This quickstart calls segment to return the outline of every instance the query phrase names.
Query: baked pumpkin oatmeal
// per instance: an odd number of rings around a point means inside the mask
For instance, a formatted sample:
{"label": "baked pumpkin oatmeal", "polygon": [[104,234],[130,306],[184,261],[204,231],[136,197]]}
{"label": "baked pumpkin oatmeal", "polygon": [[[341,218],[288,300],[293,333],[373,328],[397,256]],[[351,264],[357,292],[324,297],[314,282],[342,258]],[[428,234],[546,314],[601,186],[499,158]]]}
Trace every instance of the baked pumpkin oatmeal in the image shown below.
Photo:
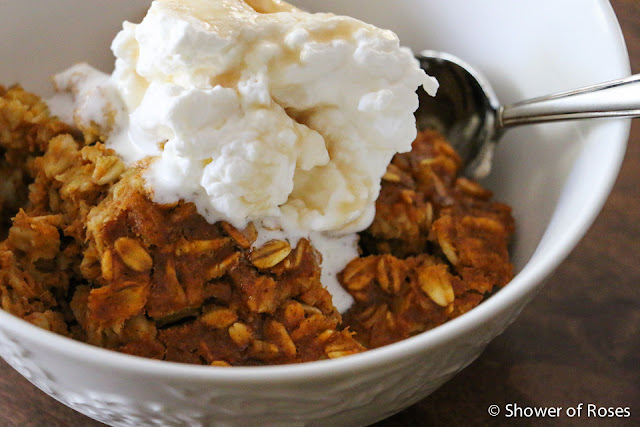
{"label": "baked pumpkin oatmeal", "polygon": [[385,345],[430,329],[473,308],[495,289],[505,286],[514,274],[509,260],[508,245],[515,229],[509,206],[492,200],[492,193],[473,181],[461,176],[461,160],[444,138],[433,130],[419,132],[410,152],[395,155],[382,180],[382,189],[376,204],[376,215],[370,227],[361,233],[362,256],[351,261],[341,274],[341,282],[357,302],[345,315],[344,321],[356,334],[356,338],[369,348]]}
{"label": "baked pumpkin oatmeal", "polygon": [[446,141],[433,131],[420,132],[409,153],[395,155],[384,176],[373,223],[360,234],[361,256],[351,261],[338,277],[355,302],[343,317],[334,306],[331,295],[321,283],[321,254],[304,238],[292,246],[287,240],[273,240],[254,246],[259,233],[252,223],[242,230],[224,221],[209,223],[191,202],[156,203],[142,176],[150,159],[128,166],[89,129],[80,130],[49,115],[45,102],[18,87],[0,88],[0,214],[7,227],[0,248],[0,299],[3,309],[45,329],[105,348],[163,360],[220,366],[294,363],[340,357],[398,341],[439,325],[473,308],[492,292],[508,283],[513,274],[507,250],[514,227],[509,207],[493,200],[490,192],[460,175],[460,159]]}

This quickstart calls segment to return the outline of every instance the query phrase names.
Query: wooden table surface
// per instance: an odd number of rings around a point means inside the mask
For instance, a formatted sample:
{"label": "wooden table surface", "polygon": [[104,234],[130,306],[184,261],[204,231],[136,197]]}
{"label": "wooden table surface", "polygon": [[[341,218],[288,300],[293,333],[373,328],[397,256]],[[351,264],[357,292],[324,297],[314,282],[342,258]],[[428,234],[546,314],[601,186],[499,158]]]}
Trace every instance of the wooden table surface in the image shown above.
{"label": "wooden table surface", "polygon": [[[426,399],[398,414],[375,425],[381,427],[420,425],[504,425],[513,420],[513,425],[539,425],[541,421],[562,425],[573,422],[590,425],[604,421],[586,417],[584,410],[580,419],[561,418],[543,420],[532,418],[507,419],[504,415],[505,405],[574,407],[580,403],[609,407],[629,407],[631,418],[603,420],[613,425],[640,425],[640,119],[633,124],[627,152],[619,178],[602,212],[586,236],[563,264],[558,268],[545,287],[506,331],[491,343],[479,359]],[[98,426],[102,425],[58,403],[37,389],[0,359],[0,426]],[[620,20],[629,50],[634,74],[640,72],[640,0],[611,0]],[[503,412],[495,418],[488,415],[489,405],[499,405]]]}

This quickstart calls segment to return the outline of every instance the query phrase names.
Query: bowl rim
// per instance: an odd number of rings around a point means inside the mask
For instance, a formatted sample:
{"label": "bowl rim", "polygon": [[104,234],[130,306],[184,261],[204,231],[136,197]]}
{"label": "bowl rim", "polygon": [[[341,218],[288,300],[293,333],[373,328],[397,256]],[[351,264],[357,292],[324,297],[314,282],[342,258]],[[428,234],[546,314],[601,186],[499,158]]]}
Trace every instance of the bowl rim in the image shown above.
{"label": "bowl rim", "polygon": [[[241,385],[254,384],[290,384],[319,379],[328,380],[387,365],[404,357],[415,356],[425,349],[445,344],[471,331],[480,325],[490,321],[496,313],[506,310],[518,301],[527,297],[537,287],[542,287],[544,278],[561,263],[584,235],[602,208],[614,184],[623,160],[630,129],[630,119],[610,120],[611,133],[610,146],[617,149],[612,166],[606,173],[599,192],[583,215],[574,222],[557,244],[550,247],[542,258],[536,251],[509,284],[483,303],[466,313],[435,328],[396,343],[343,358],[285,365],[250,367],[239,366],[231,368],[216,367],[155,360],[121,353],[95,346],[44,330],[26,321],[0,309],[0,332],[10,330],[9,335],[19,335],[21,339],[37,343],[71,359],[80,359],[87,363],[141,375],[208,383]],[[629,76],[631,70],[626,46],[619,23],[611,5],[607,0],[597,2],[603,8],[601,12],[612,32],[617,33],[614,49],[618,62],[611,65],[618,72]],[[532,266],[533,259],[539,260]]]}

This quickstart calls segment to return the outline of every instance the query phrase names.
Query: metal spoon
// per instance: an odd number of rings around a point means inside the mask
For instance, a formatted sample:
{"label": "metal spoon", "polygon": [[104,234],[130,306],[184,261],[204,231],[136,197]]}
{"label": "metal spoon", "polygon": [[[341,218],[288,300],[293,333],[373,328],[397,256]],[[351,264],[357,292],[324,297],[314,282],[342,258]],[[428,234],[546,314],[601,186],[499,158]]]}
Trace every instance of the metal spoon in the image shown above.
{"label": "metal spoon", "polygon": [[485,177],[490,172],[493,150],[506,129],[519,125],[567,120],[607,117],[640,117],[640,74],[608,82],[532,99],[505,106],[501,105],[487,80],[463,60],[446,53],[427,50],[417,56],[423,69],[438,80],[440,86],[435,97],[428,96],[424,91],[419,91],[419,107],[416,113],[418,129],[434,128],[444,134],[462,157],[465,175],[476,178]]}

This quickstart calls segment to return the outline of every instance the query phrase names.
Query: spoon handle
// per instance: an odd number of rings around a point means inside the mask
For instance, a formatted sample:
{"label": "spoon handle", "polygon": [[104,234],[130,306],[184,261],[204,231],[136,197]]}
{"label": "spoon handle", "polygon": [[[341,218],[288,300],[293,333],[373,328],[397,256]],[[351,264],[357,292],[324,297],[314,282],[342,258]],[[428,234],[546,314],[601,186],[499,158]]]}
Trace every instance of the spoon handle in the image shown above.
{"label": "spoon handle", "polygon": [[628,77],[577,89],[527,100],[501,107],[497,112],[497,125],[499,129],[521,125],[557,121],[606,117],[640,117],[640,73]]}

